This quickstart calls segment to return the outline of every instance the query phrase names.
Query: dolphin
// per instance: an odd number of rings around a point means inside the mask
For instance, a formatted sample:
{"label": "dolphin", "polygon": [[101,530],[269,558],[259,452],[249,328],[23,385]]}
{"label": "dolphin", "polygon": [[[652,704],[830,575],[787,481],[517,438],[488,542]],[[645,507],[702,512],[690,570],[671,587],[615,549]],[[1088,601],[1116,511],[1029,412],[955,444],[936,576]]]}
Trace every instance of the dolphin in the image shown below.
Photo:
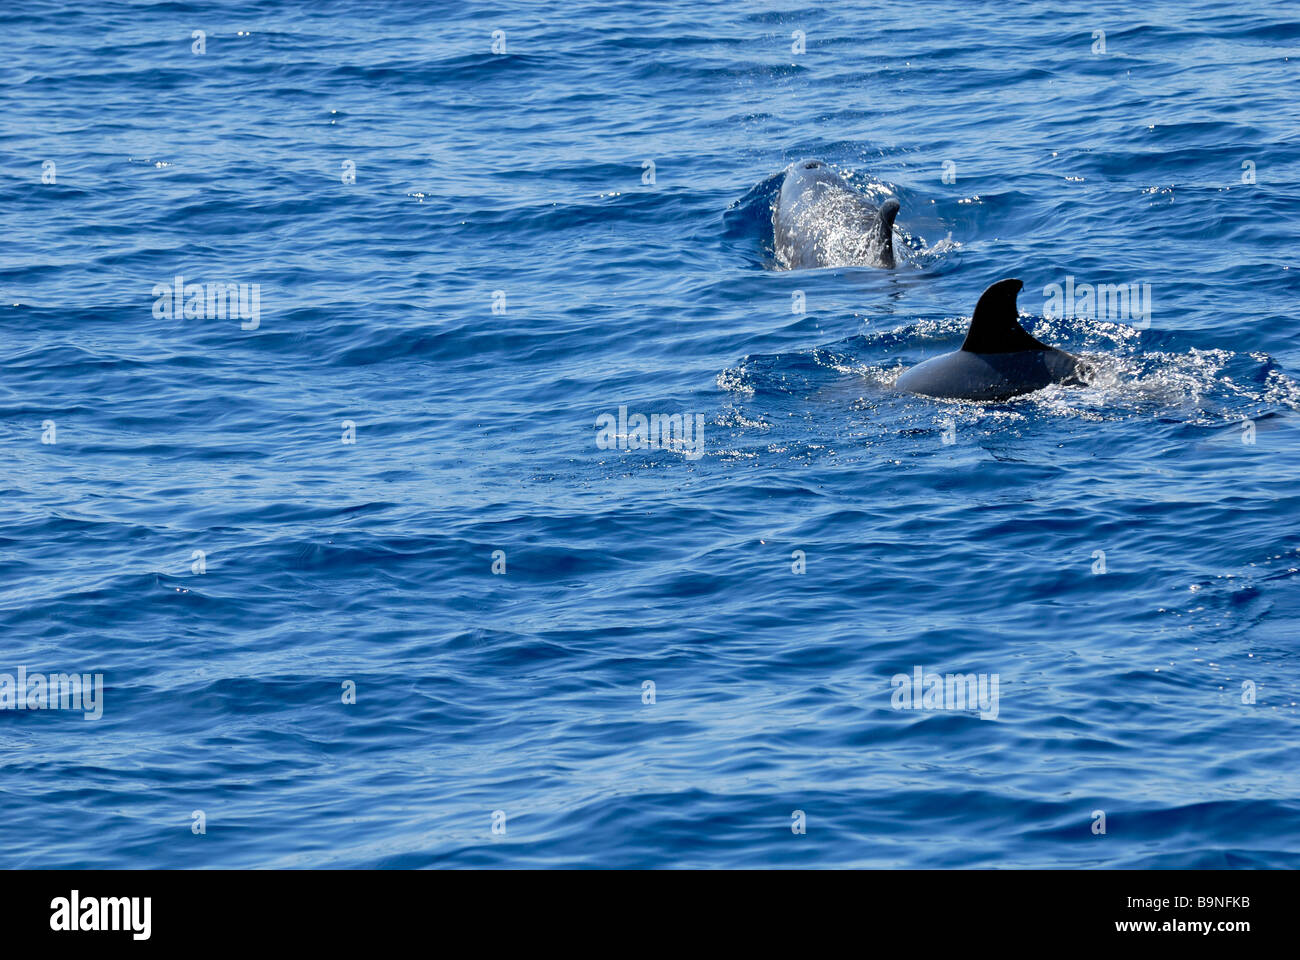
{"label": "dolphin", "polygon": [[773,211],[775,249],[778,261],[786,269],[834,266],[871,266],[894,268],[896,264],[893,247],[893,224],[899,209],[898,201],[890,197],[878,208],[822,161],[810,159],[797,162],[786,168]]}
{"label": "dolphin", "polygon": [[1023,285],[1019,279],[1002,279],[987,288],[978,301],[964,342],[959,350],[926,360],[901,374],[894,384],[901,390],[930,397],[982,401],[998,401],[1040,389],[1050,384],[1084,385],[1091,372],[1086,363],[1070,354],[1042,343],[1026,332],[1019,323],[1016,298]]}

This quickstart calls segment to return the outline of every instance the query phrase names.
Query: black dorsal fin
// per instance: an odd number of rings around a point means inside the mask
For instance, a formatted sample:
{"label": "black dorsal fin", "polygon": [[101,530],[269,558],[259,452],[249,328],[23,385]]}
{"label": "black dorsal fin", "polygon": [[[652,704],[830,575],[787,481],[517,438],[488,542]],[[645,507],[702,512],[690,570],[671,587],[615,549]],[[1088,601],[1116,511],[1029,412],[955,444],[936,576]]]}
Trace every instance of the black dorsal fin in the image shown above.
{"label": "black dorsal fin", "polygon": [[1023,285],[1019,279],[1004,279],[988,287],[980,297],[961,350],[976,353],[1006,353],[1030,350],[1045,350],[1050,349],[1023,329],[1019,322],[1016,298]]}
{"label": "black dorsal fin", "polygon": [[876,229],[876,241],[879,245],[881,252],[880,256],[882,264],[887,267],[895,266],[893,243],[893,225],[900,207],[899,200],[890,197],[881,206],[878,211]]}
{"label": "black dorsal fin", "polygon": [[900,207],[899,200],[889,197],[880,207],[878,211],[878,230],[882,239],[892,239],[892,228]]}

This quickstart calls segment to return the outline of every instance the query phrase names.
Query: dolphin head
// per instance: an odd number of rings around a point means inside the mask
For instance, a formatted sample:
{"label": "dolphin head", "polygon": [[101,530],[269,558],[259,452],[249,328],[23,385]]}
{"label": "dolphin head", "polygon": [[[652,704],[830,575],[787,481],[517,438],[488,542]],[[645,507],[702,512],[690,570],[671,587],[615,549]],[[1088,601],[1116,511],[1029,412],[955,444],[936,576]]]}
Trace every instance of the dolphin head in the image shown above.
{"label": "dolphin head", "polygon": [[785,183],[790,184],[796,189],[802,190],[813,184],[824,183],[843,183],[842,179],[833,167],[823,161],[813,158],[806,158],[790,164],[786,169]]}
{"label": "dolphin head", "polygon": [[893,225],[899,210],[899,202],[891,197],[877,208],[869,198],[847,182],[832,166],[816,158],[805,158],[790,164],[786,169],[773,208],[774,238],[780,262],[791,268],[858,265],[868,265],[891,268],[896,266],[893,244]]}

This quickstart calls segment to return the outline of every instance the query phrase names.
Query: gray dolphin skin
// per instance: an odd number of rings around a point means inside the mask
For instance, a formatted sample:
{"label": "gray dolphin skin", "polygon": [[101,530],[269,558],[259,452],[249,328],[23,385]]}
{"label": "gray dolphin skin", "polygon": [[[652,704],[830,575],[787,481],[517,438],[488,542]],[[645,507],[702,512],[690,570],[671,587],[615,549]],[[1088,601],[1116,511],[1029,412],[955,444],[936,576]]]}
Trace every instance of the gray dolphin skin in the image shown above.
{"label": "gray dolphin skin", "polygon": [[1050,384],[1083,385],[1089,372],[1086,364],[1070,354],[1041,343],[1019,324],[1016,298],[1023,285],[1019,279],[1004,279],[987,288],[979,299],[965,339],[960,350],[929,359],[904,372],[895,383],[899,389],[928,397],[982,401],[999,401],[1040,389]]}
{"label": "gray dolphin skin", "polygon": [[773,212],[773,224],[777,261],[786,269],[838,266],[873,266],[893,269],[896,264],[893,246],[893,224],[899,208],[898,200],[890,198],[877,208],[865,195],[852,187],[830,167],[820,160],[808,159],[790,165],[786,170]]}

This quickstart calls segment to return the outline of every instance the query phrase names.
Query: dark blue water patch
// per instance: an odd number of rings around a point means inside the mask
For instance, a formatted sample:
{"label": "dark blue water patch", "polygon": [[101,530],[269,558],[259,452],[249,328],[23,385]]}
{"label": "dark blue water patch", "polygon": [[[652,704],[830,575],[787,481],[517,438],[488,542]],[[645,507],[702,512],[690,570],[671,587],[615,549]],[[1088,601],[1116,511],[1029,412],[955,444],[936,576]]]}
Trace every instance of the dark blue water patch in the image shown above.
{"label": "dark blue water patch", "polygon": [[784,172],[778,172],[749,188],[745,195],[731,204],[724,213],[721,235],[727,248],[733,249],[756,265],[771,265],[775,256],[772,220],[773,205],[779,193]]}
{"label": "dark blue water patch", "polygon": [[[40,3],[10,14],[0,189],[0,435],[7,458],[0,546],[1,671],[103,673],[104,712],[0,710],[10,784],[0,795],[0,829],[9,867],[943,867],[1293,868],[1298,865],[1296,586],[1300,542],[1295,238],[1294,21],[1285,11],[1159,6],[1135,21],[963,6],[930,11],[804,7],[729,11],[688,0],[659,7],[443,4],[436,24],[416,5],[276,11],[236,3],[218,22],[190,3],[151,4],[148,17]],[[1006,276],[1022,279],[1021,322],[1096,366],[1094,381],[988,405],[902,395],[899,371],[960,345],[981,290]],[[872,199],[897,196],[900,269],[775,270],[770,206],[787,163],[823,158]],[[155,316],[153,288],[175,278],[260,285],[259,320]],[[600,446],[597,419],[620,410],[703,418],[702,453]],[[894,678],[915,671],[1000,678],[996,718],[954,706],[896,710]],[[1150,317],[1048,315],[1046,289],[1075,283],[1151,285]]]}

